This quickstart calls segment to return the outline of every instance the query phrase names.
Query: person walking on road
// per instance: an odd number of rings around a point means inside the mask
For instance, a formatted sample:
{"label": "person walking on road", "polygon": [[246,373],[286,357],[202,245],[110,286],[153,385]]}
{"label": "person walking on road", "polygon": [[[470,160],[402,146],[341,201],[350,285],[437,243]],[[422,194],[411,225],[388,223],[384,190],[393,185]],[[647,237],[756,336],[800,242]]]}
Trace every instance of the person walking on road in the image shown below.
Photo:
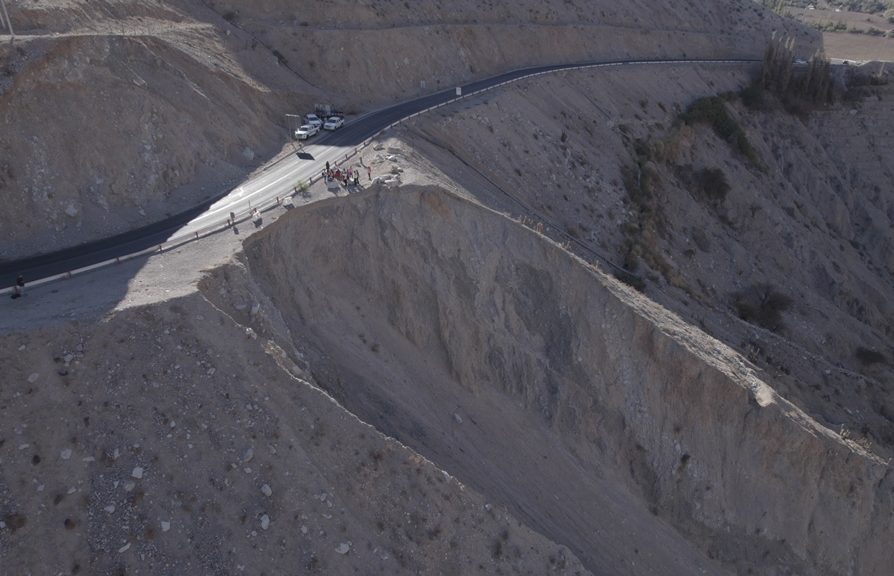
{"label": "person walking on road", "polygon": [[368,175],[368,179],[371,181],[372,180],[371,175],[371,166],[368,166],[366,167]]}

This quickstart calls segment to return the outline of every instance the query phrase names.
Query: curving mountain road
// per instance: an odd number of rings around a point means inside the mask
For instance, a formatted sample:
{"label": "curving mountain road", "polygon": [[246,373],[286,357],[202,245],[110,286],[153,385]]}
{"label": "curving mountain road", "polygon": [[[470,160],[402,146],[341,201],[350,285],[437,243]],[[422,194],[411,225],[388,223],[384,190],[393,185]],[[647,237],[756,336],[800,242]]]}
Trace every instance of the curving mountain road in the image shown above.
{"label": "curving mountain road", "polygon": [[[267,204],[276,198],[290,195],[298,184],[320,174],[327,161],[334,163],[344,158],[371,137],[395,123],[415,114],[457,99],[455,89],[453,88],[390,106],[365,115],[349,123],[336,132],[320,135],[296,153],[272,164],[262,173],[242,183],[234,189],[191,209],[156,223],[120,235],[51,253],[0,264],[0,287],[11,287],[19,273],[26,277],[29,283],[77,269],[149,249],[164,244],[195,237],[196,232],[224,223],[231,212],[244,215],[251,207]],[[743,58],[739,59],[643,59],[535,66],[511,71],[461,86],[462,99],[529,76],[573,69],[636,65],[657,65],[754,64],[760,60]]]}

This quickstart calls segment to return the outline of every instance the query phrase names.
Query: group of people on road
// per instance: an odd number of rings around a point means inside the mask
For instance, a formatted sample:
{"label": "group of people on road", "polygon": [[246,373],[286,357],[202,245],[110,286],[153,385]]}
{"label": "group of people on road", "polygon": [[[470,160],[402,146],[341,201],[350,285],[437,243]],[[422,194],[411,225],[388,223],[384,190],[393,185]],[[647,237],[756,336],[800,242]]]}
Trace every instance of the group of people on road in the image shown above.
{"label": "group of people on road", "polygon": [[[332,168],[327,160],[325,169],[322,171],[321,176],[326,182],[336,181],[341,183],[347,188],[351,183],[355,186],[360,186],[360,174],[359,170],[348,168],[343,170],[343,169],[336,167]],[[371,172],[368,167],[368,174],[371,178]]]}
{"label": "group of people on road", "polygon": [[[327,160],[325,168],[320,176],[327,182],[336,181],[341,183],[346,187],[352,184],[355,186],[360,186],[360,170],[349,168],[343,170],[337,167],[333,168]],[[24,295],[25,281],[23,275],[18,275],[10,298],[17,299]],[[255,226],[259,226],[261,221],[261,215],[259,210],[256,208],[251,211],[251,218],[254,222]],[[236,216],[234,212],[230,212],[227,221],[228,226],[235,227],[236,221]],[[364,164],[361,157],[360,164],[366,169],[369,180],[372,182],[371,167]]]}

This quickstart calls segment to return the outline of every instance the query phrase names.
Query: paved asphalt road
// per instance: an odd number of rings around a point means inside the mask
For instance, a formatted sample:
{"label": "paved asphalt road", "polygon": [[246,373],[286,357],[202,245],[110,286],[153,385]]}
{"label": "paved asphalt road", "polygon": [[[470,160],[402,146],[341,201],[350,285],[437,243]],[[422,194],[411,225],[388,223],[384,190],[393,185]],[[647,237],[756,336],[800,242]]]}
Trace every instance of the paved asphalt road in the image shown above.
{"label": "paved asphalt road", "polygon": [[[156,223],[112,237],[67,249],[12,262],[0,263],[0,288],[11,286],[19,273],[30,282],[140,251],[163,243],[193,236],[197,230],[225,222],[231,211],[244,215],[249,209],[249,203],[254,206],[267,204],[273,199],[291,194],[297,184],[319,174],[327,161],[334,163],[377,132],[406,117],[456,98],[455,88],[446,90],[394,105],[360,117],[337,131],[318,135],[308,142],[298,154],[292,154],[270,166],[263,172],[232,190],[194,208]],[[703,60],[635,60],[538,66],[511,71],[461,86],[463,96],[469,96],[506,82],[535,74],[585,67],[603,67],[633,65],[726,64],[753,64],[757,60],[745,59]]]}

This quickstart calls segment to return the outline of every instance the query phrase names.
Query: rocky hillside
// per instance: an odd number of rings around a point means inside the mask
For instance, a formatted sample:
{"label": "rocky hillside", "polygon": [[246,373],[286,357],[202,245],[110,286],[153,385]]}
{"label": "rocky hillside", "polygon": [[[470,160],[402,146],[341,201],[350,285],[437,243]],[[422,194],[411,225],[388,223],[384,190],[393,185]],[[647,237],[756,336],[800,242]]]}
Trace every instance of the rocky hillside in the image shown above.
{"label": "rocky hillside", "polygon": [[406,574],[803,574],[807,575],[886,574],[888,543],[893,535],[890,464],[803,411],[774,389],[772,380],[736,351],[551,241],[535,229],[436,187],[408,187],[322,201],[290,212],[246,243],[244,256],[209,272],[195,292],[158,303],[114,312],[102,322],[65,324],[0,337],[6,382],[0,397],[0,562],[17,572],[136,573],[145,571],[270,572]]}
{"label": "rocky hillside", "polygon": [[411,4],[395,0],[382,1],[316,0],[299,4],[280,0],[266,0],[248,5],[230,0],[213,0],[208,3],[231,22],[262,38],[305,78],[333,94],[342,105],[364,105],[370,102],[385,103],[426,91],[451,87],[456,83],[527,65],[643,56],[668,57],[750,57],[761,54],[772,31],[786,31],[799,37],[799,48],[807,52],[818,43],[816,33],[779,18],[751,2],[730,0],[696,4],[667,0],[655,2],[619,2],[571,0],[560,2],[496,2],[428,0]]}
{"label": "rocky hillside", "polygon": [[[0,44],[0,198],[8,208],[0,219],[6,237],[0,262],[87,242],[155,222],[221,193],[281,147],[286,139],[283,114],[303,111],[316,102],[326,101],[356,111],[522,65],[644,55],[655,56],[759,56],[770,30],[784,25],[749,2],[626,4],[620,9],[615,2],[462,3],[419,2],[408,5],[386,2],[273,2],[233,3],[192,0],[35,1],[8,3],[18,40]],[[807,32],[799,31],[806,47],[816,39]]]}
{"label": "rocky hillside", "polygon": [[[389,181],[351,192],[320,183],[243,243],[237,231],[96,274],[40,288],[2,305],[0,413],[0,565],[14,573],[539,574],[887,576],[894,529],[894,323],[894,198],[891,193],[894,95],[882,77],[869,78],[834,104],[787,100],[753,88],[757,65],[624,65],[527,79],[415,118],[363,153],[369,167]],[[280,114],[325,97],[359,109],[522,64],[630,55],[758,55],[777,21],[750,2],[516,3],[475,3],[304,2],[300,11],[285,2],[83,1],[14,4],[21,40],[0,45],[1,191],[8,204],[3,259],[69,244],[151,221],[219,190],[211,184],[240,176],[278,148]]]}
{"label": "rocky hillside", "polygon": [[[580,243],[581,252],[735,348],[762,368],[775,387],[830,428],[843,431],[888,458],[894,449],[894,327],[891,323],[894,279],[894,200],[887,185],[894,173],[891,154],[894,114],[890,86],[877,87],[859,99],[797,116],[769,98],[757,109],[747,107],[739,97],[709,99],[720,92],[738,93],[750,83],[751,75],[737,71],[669,69],[646,74],[633,70],[569,74],[528,83],[468,104],[459,113],[420,119],[408,128],[404,137],[485,202],[545,224],[559,240]],[[738,130],[743,139],[730,144],[711,127],[720,118]],[[686,108],[701,97],[702,120],[686,119]]]}
{"label": "rocky hillside", "polygon": [[593,573],[628,574],[743,573],[882,574],[886,543],[892,535],[889,464],[809,416],[778,393],[744,357],[636,292],[579,260],[533,231],[438,189],[405,189],[346,201],[333,199],[298,213],[247,243],[246,254],[253,279],[270,300],[264,307],[288,327],[289,342],[301,352],[321,386],[362,419],[403,442],[503,505],[541,534],[570,547]]}
{"label": "rocky hillside", "polygon": [[241,290],[234,300],[236,319],[197,294],[119,313],[111,321],[90,325],[70,325],[0,338],[0,360],[5,370],[0,402],[0,559],[4,574],[286,574],[470,574],[589,575],[569,550],[528,529],[497,503],[468,488],[444,470],[355,417],[321,391],[257,321],[257,301]]}

